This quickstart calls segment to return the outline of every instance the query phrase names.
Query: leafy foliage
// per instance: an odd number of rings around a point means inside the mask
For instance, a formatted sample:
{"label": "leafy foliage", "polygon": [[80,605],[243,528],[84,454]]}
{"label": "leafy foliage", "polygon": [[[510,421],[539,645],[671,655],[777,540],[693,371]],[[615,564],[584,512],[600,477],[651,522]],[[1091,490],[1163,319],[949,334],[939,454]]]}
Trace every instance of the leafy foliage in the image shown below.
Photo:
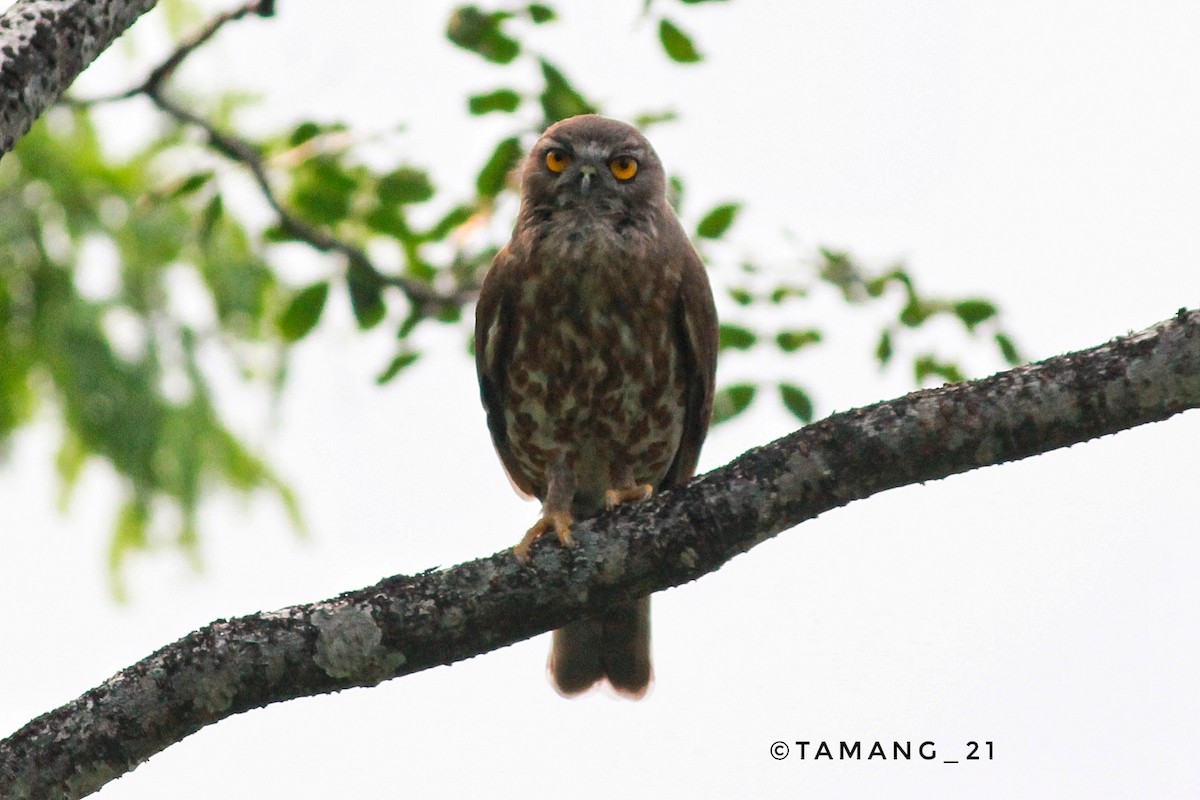
{"label": "leafy foliage", "polygon": [[[1015,366],[1023,360],[1010,334],[999,327],[997,308],[991,302],[977,298],[951,300],[923,295],[917,289],[914,279],[903,265],[894,265],[879,273],[873,273],[844,252],[821,248],[816,259],[801,259],[794,266],[765,268],[751,263],[742,264],[742,281],[728,285],[725,290],[735,309],[720,326],[719,349],[745,351],[771,341],[782,354],[800,354],[826,342],[826,334],[818,327],[789,327],[771,332],[762,330],[764,313],[773,309],[789,319],[801,318],[803,303],[821,288],[835,290],[849,307],[872,305],[892,310],[893,318],[882,324],[872,356],[882,369],[894,361],[900,340],[938,318],[954,319],[969,337],[987,330],[1002,362]],[[965,371],[957,361],[931,352],[912,353],[911,369],[916,385],[965,380]],[[787,381],[777,384],[783,407],[804,424],[814,419],[815,407],[808,391]],[[722,204],[705,214],[696,233],[702,242],[723,239],[733,221],[728,209],[737,209],[736,204]],[[715,422],[723,422],[747,410],[762,393],[746,391],[746,387],[758,387],[757,383],[742,383],[735,400],[726,396]],[[711,223],[710,236],[700,235],[705,223]]]}
{"label": "leafy foliage", "polygon": [[[180,512],[169,540],[194,553],[198,505],[213,483],[244,492],[268,488],[293,508],[290,491],[219,419],[196,357],[200,342],[224,338],[235,358],[240,345],[275,340],[264,315],[279,299],[277,282],[238,222],[223,213],[197,221],[211,177],[198,172],[169,187],[152,167],[162,141],[118,163],[103,156],[88,112],[60,110],[29,132],[17,151],[0,163],[0,441],[30,420],[39,405],[51,405],[62,419],[63,439],[58,461],[66,501],[88,458],[103,458],[124,478],[126,496],[114,526],[110,553],[115,592],[122,594],[119,568],[128,553],[153,546],[157,504],[166,499]],[[185,268],[199,278],[209,294],[213,320],[202,327],[167,314],[168,302],[179,290],[171,271]],[[104,249],[113,253],[113,285],[83,292],[77,267],[85,253]]]}

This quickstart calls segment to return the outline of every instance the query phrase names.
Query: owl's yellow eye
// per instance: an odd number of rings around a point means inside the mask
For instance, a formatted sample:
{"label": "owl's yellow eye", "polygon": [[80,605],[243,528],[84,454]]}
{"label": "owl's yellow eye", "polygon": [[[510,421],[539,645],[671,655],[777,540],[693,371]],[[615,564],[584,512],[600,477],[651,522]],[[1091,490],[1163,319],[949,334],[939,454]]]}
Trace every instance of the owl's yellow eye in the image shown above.
{"label": "owl's yellow eye", "polygon": [[627,156],[619,156],[609,161],[609,168],[614,177],[621,181],[627,181],[633,178],[636,174],[638,170],[638,163],[634,158]]}
{"label": "owl's yellow eye", "polygon": [[552,148],[547,153],[545,159],[546,166],[551,172],[560,173],[564,171],[571,162],[571,156],[564,150],[557,148]]}

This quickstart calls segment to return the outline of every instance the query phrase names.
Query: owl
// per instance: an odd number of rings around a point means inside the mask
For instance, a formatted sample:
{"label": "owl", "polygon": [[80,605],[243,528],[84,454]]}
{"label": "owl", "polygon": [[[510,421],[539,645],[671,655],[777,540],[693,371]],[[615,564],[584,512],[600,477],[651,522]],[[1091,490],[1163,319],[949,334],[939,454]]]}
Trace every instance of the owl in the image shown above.
{"label": "owl", "polygon": [[[510,242],[498,253],[483,283],[476,311],[475,349],[481,396],[493,444],[515,488],[542,501],[541,515],[513,551],[526,562],[536,539],[551,532],[562,546],[570,546],[572,522],[685,483],[693,475],[711,417],[717,344],[716,312],[705,268],[667,200],[664,168],[649,141],[633,126],[597,115],[582,115],[553,124],[535,144],[523,167],[520,209]],[[553,684],[563,696],[573,696],[604,680],[623,696],[641,698],[651,680],[649,597],[611,606],[598,615],[555,631],[548,667]]]}

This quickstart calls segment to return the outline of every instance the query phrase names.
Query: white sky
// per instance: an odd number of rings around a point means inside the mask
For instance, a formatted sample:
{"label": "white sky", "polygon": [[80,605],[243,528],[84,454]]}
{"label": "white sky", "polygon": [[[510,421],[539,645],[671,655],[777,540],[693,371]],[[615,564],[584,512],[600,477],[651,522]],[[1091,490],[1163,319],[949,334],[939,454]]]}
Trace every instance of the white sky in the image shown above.
{"label": "white sky", "polygon": [[[710,576],[655,597],[655,690],[639,705],[599,695],[563,702],[544,681],[546,637],[377,687],[282,704],[221,722],[173,747],[99,793],[100,798],[573,796],[826,797],[1196,796],[1200,780],[1193,744],[1200,734],[1200,646],[1196,488],[1198,412],[1036,459],[879,495],[789,531]],[[693,9],[658,0],[710,56],[702,67],[667,67],[632,2],[563,4],[566,18],[534,39],[615,116],[671,105],[682,120],[651,132],[661,157],[690,182],[685,217],[730,197],[748,203],[730,251],[788,256],[785,228],[803,245],[846,247],[882,262],[902,256],[929,293],[994,297],[1032,358],[1086,347],[1200,304],[1200,6],[1189,2],[740,2]],[[319,333],[300,346],[277,428],[264,432],[256,407],[230,411],[300,491],[312,536],[298,542],[272,503],[215,502],[204,514],[206,570],[197,576],[174,554],[136,561],[129,573],[133,604],[116,608],[104,584],[104,557],[115,483],[98,467],[87,473],[69,516],[54,512],[54,432],[47,423],[18,438],[0,476],[0,590],[9,610],[0,679],[0,727],[6,733],[209,620],[324,598],[389,575],[456,563],[512,545],[537,514],[512,494],[492,453],[460,331],[423,331],[426,358],[383,390],[371,382],[390,354],[390,334],[358,335],[340,297]],[[345,118],[371,131],[409,123],[402,145],[444,180],[465,183],[506,121],[466,122],[461,97],[500,85],[502,77],[441,40],[448,4],[281,3],[277,19],[233,26],[184,78],[264,92],[255,123],[270,127],[304,117]],[[829,354],[723,364],[724,373],[785,377],[816,387],[821,413],[894,396],[910,388],[901,373],[878,376],[866,361],[878,317],[837,315],[820,302],[797,313],[834,328]],[[938,762],[773,761],[767,750],[777,740],[936,741]],[[790,419],[769,404],[712,434],[700,466],[710,468],[790,430]],[[945,766],[972,740],[993,741],[995,760]],[[284,266],[289,281],[312,278],[313,263]],[[979,374],[998,367],[981,348],[970,359]]]}

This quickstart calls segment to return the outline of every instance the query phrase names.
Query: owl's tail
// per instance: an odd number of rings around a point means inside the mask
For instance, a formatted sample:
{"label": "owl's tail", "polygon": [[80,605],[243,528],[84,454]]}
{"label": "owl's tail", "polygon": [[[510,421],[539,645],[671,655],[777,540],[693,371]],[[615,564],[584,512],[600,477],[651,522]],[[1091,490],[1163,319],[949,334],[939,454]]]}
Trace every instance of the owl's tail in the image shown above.
{"label": "owl's tail", "polygon": [[650,647],[650,600],[648,596],[631,603],[616,605],[605,610],[602,615],[573,623],[554,631],[552,648],[548,666],[553,684],[561,695],[568,697],[582,693],[599,681],[606,679],[618,693],[631,699],[640,699],[648,690],[651,678]]}

